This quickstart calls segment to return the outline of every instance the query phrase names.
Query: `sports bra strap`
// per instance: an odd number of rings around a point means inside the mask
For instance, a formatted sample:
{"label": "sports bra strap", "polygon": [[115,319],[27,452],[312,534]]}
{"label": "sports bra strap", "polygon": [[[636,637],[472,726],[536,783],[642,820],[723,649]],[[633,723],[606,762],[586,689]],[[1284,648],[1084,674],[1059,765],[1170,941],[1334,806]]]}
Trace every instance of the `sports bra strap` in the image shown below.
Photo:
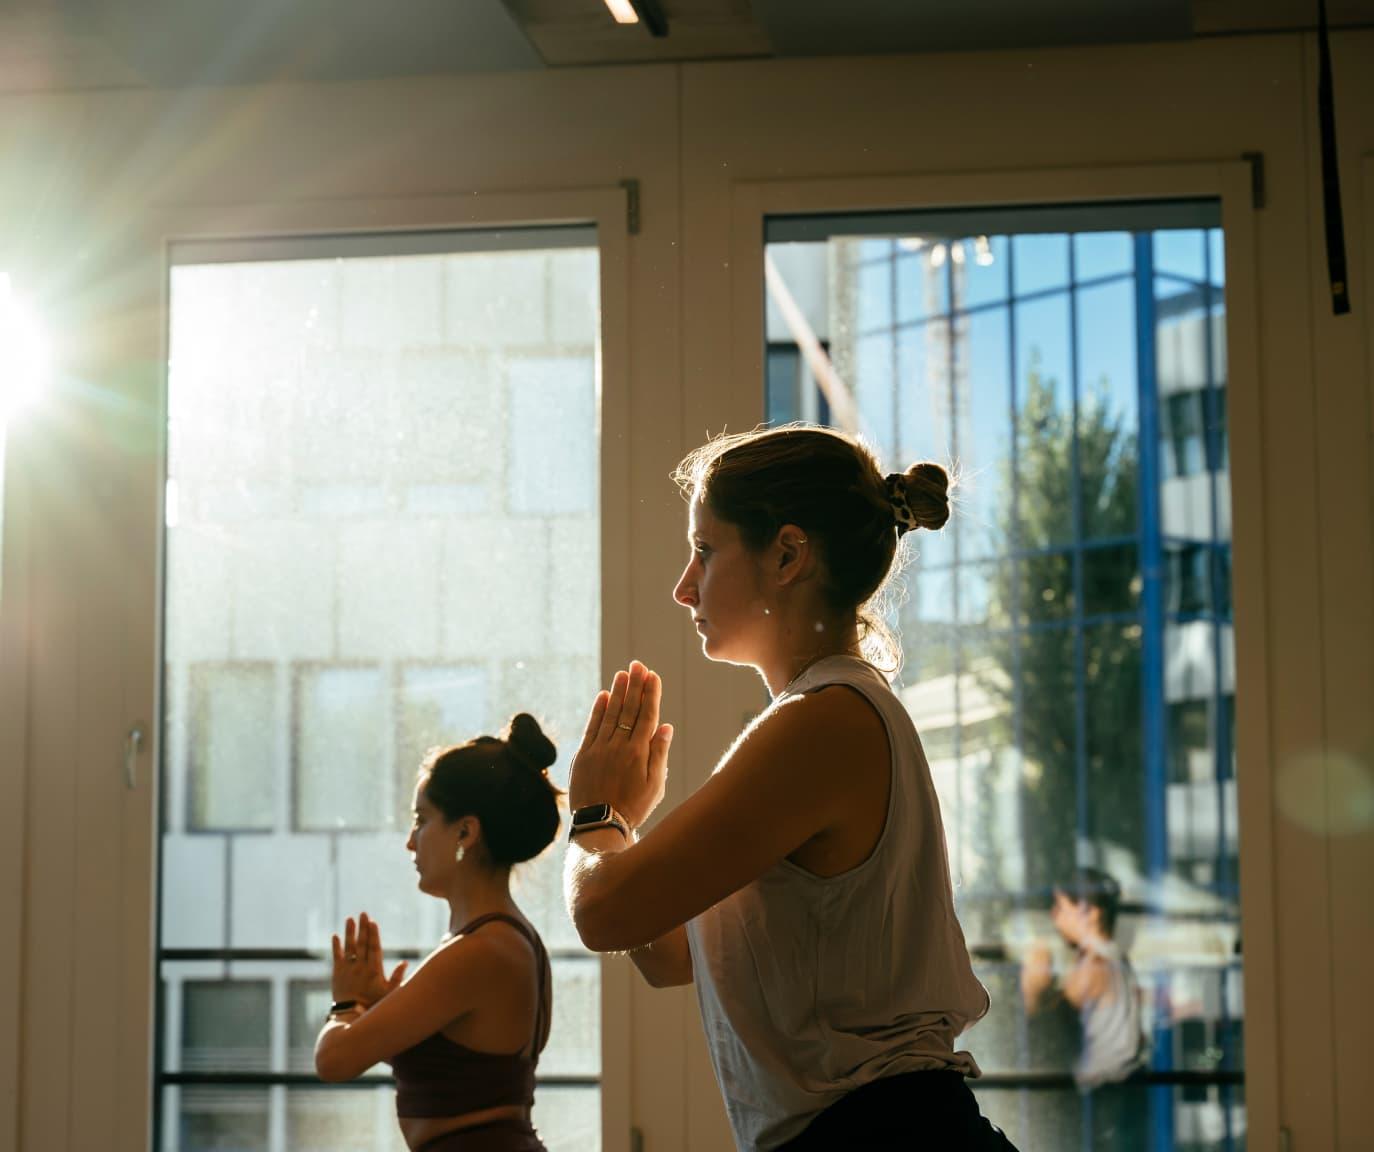
{"label": "sports bra strap", "polygon": [[462,927],[455,935],[463,936],[492,921],[506,923],[517,929],[531,945],[535,953],[538,977],[537,998],[534,1033],[530,1048],[532,1057],[538,1057],[540,1040],[544,1034],[545,1014],[545,972],[547,964],[547,955],[541,940],[536,932],[522,921],[508,914],[500,913],[489,913],[478,917]]}

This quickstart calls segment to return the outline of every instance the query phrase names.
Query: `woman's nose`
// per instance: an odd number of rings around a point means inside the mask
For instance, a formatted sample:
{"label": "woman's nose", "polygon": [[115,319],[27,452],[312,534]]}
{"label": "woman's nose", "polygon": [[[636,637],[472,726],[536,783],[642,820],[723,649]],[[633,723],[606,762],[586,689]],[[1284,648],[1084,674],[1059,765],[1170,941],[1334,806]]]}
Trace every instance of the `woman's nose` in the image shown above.
{"label": "woman's nose", "polygon": [[684,606],[693,607],[697,600],[695,583],[690,577],[690,567],[683,574],[674,590],[673,596],[676,602]]}

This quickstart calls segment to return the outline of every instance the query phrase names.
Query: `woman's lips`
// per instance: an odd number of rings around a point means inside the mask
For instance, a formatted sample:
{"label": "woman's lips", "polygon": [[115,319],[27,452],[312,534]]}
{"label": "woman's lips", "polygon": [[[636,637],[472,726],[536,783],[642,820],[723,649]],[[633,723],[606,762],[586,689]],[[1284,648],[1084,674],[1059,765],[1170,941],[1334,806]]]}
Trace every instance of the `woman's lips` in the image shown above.
{"label": "woman's lips", "polygon": [[700,631],[704,630],[706,622],[703,618],[694,618],[694,623],[697,630]]}

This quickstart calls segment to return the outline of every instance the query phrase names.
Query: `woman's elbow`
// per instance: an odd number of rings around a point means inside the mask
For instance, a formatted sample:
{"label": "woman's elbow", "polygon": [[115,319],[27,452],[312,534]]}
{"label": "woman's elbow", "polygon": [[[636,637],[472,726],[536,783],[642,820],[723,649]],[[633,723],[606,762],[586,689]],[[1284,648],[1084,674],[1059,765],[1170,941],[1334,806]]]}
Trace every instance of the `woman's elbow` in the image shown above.
{"label": "woman's elbow", "polygon": [[574,910],[573,918],[575,927],[584,946],[593,952],[600,953],[612,952],[624,947],[617,942],[614,918],[608,914],[596,901],[582,900]]}
{"label": "woman's elbow", "polygon": [[597,953],[625,952],[648,943],[653,937],[638,930],[632,919],[618,903],[586,891],[573,907],[573,921],[580,938],[588,949]]}
{"label": "woman's elbow", "polygon": [[345,1082],[356,1078],[360,1073],[346,1057],[345,1053],[341,1052],[339,1044],[331,1044],[323,1037],[316,1047],[314,1056],[316,1073],[320,1080],[329,1083]]}

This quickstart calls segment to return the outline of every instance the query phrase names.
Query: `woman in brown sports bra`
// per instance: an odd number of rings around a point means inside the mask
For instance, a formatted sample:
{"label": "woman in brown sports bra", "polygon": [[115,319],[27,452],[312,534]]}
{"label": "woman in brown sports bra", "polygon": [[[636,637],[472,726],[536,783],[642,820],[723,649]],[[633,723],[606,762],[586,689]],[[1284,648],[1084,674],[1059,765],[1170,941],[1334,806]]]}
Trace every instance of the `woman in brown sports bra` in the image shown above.
{"label": "woman in brown sports bra", "polygon": [[508,887],[511,868],[538,855],[556,838],[559,824],[558,791],[546,774],[557,754],[531,715],[519,714],[500,738],[486,736],[430,753],[421,767],[414,798],[414,820],[406,846],[413,856],[420,890],[450,904],[450,932],[407,978],[403,962],[387,977],[378,926],[364,913],[333,938],[333,1004],[314,1051],[317,1072],[324,1081],[352,1080],[380,1062],[391,1063],[397,1084],[397,1112],[403,1136],[412,1152],[545,1152],[531,1122],[537,1060],[548,1039],[551,1015],[551,980],[548,956],[540,939],[513,901]]}

